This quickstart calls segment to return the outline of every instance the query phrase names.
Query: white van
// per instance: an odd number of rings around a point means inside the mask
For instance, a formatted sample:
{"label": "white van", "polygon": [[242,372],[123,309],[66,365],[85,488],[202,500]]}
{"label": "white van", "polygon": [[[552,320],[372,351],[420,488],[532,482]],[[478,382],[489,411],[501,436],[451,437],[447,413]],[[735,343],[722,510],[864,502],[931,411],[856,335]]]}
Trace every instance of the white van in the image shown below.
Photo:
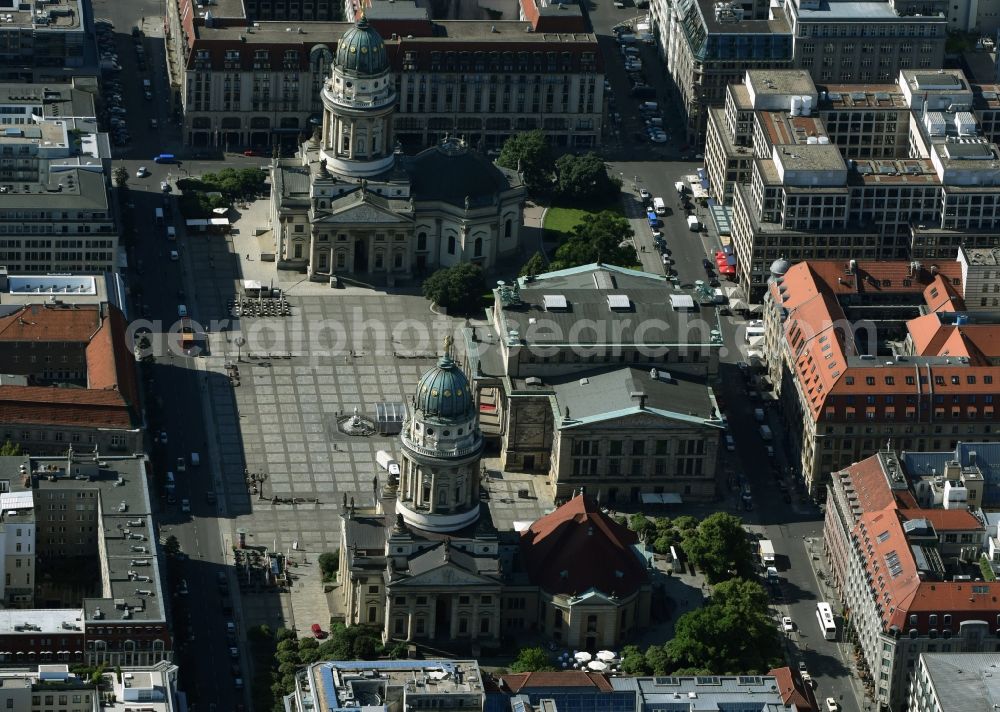
{"label": "white van", "polygon": [[376,453],[376,461],[378,465],[384,469],[391,475],[398,477],[400,474],[400,468],[398,464],[387,451],[381,450]]}
{"label": "white van", "polygon": [[168,240],[173,241],[177,239],[176,232],[176,228],[172,226],[168,226],[166,229],[166,236]]}
{"label": "white van", "polygon": [[163,224],[164,220],[164,214],[162,208],[155,208],[154,215],[156,224]]}
{"label": "white van", "polygon": [[188,311],[186,305],[182,304],[178,304],[177,311],[178,317],[183,318],[188,316]]}
{"label": "white van", "polygon": [[666,207],[664,201],[661,197],[653,197],[653,207],[656,214],[662,216],[666,214]]}
{"label": "white van", "polygon": [[687,222],[689,230],[697,232],[700,231],[700,222],[696,216],[691,215],[687,217]]}

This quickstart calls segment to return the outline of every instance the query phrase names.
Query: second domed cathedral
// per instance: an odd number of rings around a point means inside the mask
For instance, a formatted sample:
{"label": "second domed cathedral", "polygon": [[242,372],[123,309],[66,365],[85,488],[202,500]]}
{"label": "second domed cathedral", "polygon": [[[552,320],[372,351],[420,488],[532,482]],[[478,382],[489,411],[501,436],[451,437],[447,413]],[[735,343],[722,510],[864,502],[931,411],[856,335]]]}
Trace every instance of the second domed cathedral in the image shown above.
{"label": "second domed cathedral", "polygon": [[580,495],[558,509],[533,521],[514,522],[513,528],[498,532],[492,513],[494,503],[481,491],[483,440],[471,385],[448,341],[438,362],[417,381],[396,450],[400,475],[373,481],[372,501],[346,506],[341,518],[340,592],[348,623],[380,626],[384,640],[420,641],[454,649],[455,644],[496,645],[503,638],[538,631],[563,644],[591,649],[613,646],[648,623],[651,597],[648,569],[651,564],[633,532],[613,521],[590,499]]}
{"label": "second domed cathedral", "polygon": [[363,16],[339,41],[329,76],[322,89],[323,117],[311,140],[304,142],[295,158],[277,160],[272,168],[271,224],[278,268],[306,271],[312,280],[327,280],[336,275],[391,284],[463,262],[476,262],[489,269],[501,256],[518,250],[525,190],[516,172],[500,168],[456,135],[413,156],[405,156],[392,135],[392,118],[397,105],[396,83],[383,40]]}

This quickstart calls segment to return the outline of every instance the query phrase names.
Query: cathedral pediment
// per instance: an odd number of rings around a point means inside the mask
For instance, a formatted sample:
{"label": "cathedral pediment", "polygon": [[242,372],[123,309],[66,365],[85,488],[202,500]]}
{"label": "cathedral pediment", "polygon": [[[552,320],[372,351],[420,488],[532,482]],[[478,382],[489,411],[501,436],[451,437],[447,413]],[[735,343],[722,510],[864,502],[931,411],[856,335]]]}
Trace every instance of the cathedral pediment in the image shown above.
{"label": "cathedral pediment", "polygon": [[498,581],[466,570],[454,564],[445,564],[434,569],[406,578],[393,582],[393,588],[476,586],[486,585],[495,587],[500,585]]}
{"label": "cathedral pediment", "polygon": [[341,208],[334,204],[333,208],[323,216],[313,220],[314,224],[395,224],[399,225],[412,223],[412,216],[408,213],[397,212],[387,207],[378,206],[366,201],[352,201],[352,203]]}

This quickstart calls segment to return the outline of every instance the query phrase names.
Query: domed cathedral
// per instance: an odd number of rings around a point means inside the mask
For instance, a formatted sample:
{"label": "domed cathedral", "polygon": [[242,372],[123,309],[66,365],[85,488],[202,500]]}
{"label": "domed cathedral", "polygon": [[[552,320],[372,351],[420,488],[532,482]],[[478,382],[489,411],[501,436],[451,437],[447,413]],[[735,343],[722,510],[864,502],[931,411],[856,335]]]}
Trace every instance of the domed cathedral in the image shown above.
{"label": "domed cathedral", "polygon": [[370,506],[345,501],[341,516],[339,600],[346,623],[381,626],[384,640],[419,641],[430,647],[452,651],[490,647],[529,631],[543,634],[567,646],[616,647],[624,637],[648,624],[651,594],[648,570],[651,564],[634,534],[614,523],[593,501],[580,497],[524,527],[508,521],[503,532],[495,527],[490,501],[479,492],[483,441],[469,381],[453,352],[450,338],[438,363],[419,378],[400,437],[398,478],[392,475],[384,483],[375,478]]}
{"label": "domed cathedral", "polygon": [[322,281],[335,276],[353,277],[363,282],[393,282],[421,276],[431,270],[464,262],[477,262],[488,270],[500,257],[518,250],[525,190],[517,172],[500,168],[466,145],[460,137],[451,137],[415,156],[404,156],[393,137],[392,120],[397,102],[394,74],[383,39],[363,15],[339,40],[328,77],[322,89],[323,119],[310,141],[303,143],[296,157],[274,161],[272,168],[272,200],[270,220],[278,269],[306,271],[311,279]]}

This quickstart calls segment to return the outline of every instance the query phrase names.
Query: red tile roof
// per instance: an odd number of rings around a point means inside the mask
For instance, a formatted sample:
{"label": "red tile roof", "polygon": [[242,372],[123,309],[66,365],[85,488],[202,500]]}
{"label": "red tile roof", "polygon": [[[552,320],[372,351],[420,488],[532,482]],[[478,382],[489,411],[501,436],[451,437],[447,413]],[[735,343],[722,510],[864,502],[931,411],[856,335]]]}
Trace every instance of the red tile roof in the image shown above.
{"label": "red tile roof", "polygon": [[113,390],[101,390],[28,386],[0,386],[0,423],[8,424],[41,425],[58,424],[87,427],[129,428],[133,426],[130,410],[120,394]]}
{"label": "red tile roof", "polygon": [[63,307],[55,308],[40,304],[25,306],[18,311],[4,317],[0,317],[0,340],[7,341],[42,342],[88,342],[101,325],[101,313],[98,305],[83,305],[70,308]]}
{"label": "red tile roof", "polygon": [[[921,509],[909,491],[899,492],[889,501],[884,492],[878,491],[876,496],[868,498],[867,505],[851,530],[851,537],[857,541],[862,562],[870,578],[868,591],[872,603],[877,605],[885,629],[895,625],[902,633],[914,627],[923,635],[931,628],[956,630],[964,620],[984,620],[984,612],[994,613],[1000,609],[1000,582],[944,581],[923,580],[902,523],[907,520],[926,519],[932,524],[939,536],[944,532],[981,531],[985,528],[968,510]],[[860,492],[866,482],[873,492],[877,490],[878,455],[875,455],[848,468],[856,491]],[[927,614],[952,615],[952,623],[946,626],[940,617],[933,624]],[[879,504],[885,504],[882,510],[875,510]],[[913,615],[917,616],[915,623],[910,621]]]}
{"label": "red tile roof", "polygon": [[605,515],[589,497],[578,495],[551,513],[537,520],[520,535],[522,556],[532,581],[551,594],[582,595],[593,588],[607,595],[628,596],[649,581],[645,567],[632,548],[638,541],[636,534]]}
{"label": "red tile roof", "polygon": [[[909,294],[943,313],[962,305],[952,282],[961,278],[959,263],[947,263],[939,268],[914,270],[909,261],[857,262],[853,272],[843,260],[822,260],[797,263],[769,286],[771,299],[788,314],[781,326],[792,361],[792,368],[804,395],[806,408],[814,420],[860,420],[866,404],[855,408],[840,396],[896,395],[930,398],[931,388],[912,379],[914,365],[905,360],[886,365],[884,357],[861,365],[847,362],[860,356],[852,335],[839,325],[846,323],[846,315],[837,297],[870,293]],[[1000,377],[1000,367],[991,365],[994,354],[1000,357],[1000,324],[955,324],[953,315],[944,324],[937,312],[908,321],[915,354],[922,356],[954,356],[957,361],[929,366],[923,376],[933,378],[933,395],[976,395],[992,391],[984,376]],[[895,404],[872,403],[876,422],[913,419],[902,397]],[[970,418],[993,419],[997,416],[991,405],[972,405],[972,401],[953,404],[962,408],[959,421]],[[945,416],[927,401],[922,409],[922,417]]]}
{"label": "red tile roof", "polygon": [[943,532],[972,531],[982,532],[986,527],[968,510],[956,509],[948,510],[944,509],[900,508],[900,514],[903,520],[925,519],[931,523],[939,535]]}
{"label": "red tile roof", "polygon": [[878,457],[874,456],[852,464],[842,471],[848,474],[860,507],[864,512],[877,512],[895,507],[896,503],[892,490],[884,473]]}
{"label": "red tile roof", "polygon": [[63,424],[84,426],[129,428],[138,420],[138,384],[134,358],[126,339],[127,324],[123,313],[112,304],[69,306],[28,305],[8,316],[0,318],[0,342],[71,343],[85,343],[88,388],[63,388],[7,386],[0,387],[0,421],[7,423],[32,424]]}
{"label": "red tile roof", "polygon": [[603,692],[610,692],[614,689],[604,674],[585,671],[557,671],[555,672],[538,672],[516,673],[502,675],[501,679],[505,687],[514,693],[518,693],[522,690],[526,689],[546,687],[550,688],[555,687],[588,687]]}
{"label": "red tile roof", "polygon": [[794,704],[798,712],[811,712],[819,709],[812,688],[804,684],[797,670],[793,670],[787,666],[770,670],[767,675],[775,677],[779,691],[782,697],[782,702],[787,706]]}

